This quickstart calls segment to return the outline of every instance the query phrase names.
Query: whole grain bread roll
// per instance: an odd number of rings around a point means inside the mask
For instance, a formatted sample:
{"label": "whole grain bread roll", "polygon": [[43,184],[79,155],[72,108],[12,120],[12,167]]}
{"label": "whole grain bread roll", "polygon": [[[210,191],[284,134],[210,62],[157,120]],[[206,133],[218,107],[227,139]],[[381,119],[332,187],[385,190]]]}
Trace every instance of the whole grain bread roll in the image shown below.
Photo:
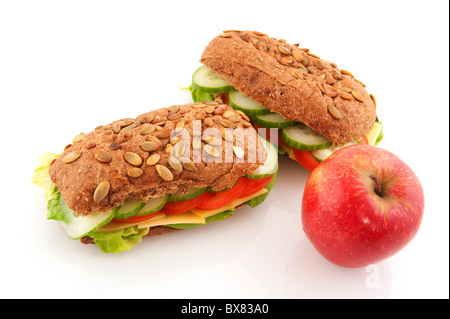
{"label": "whole grain bread roll", "polygon": [[367,92],[363,83],[355,79],[350,72],[338,69],[336,65],[320,58],[308,50],[288,43],[283,40],[277,40],[259,32],[230,30],[223,33],[212,40],[204,50],[200,62],[215,72],[226,80],[238,90],[259,103],[289,119],[301,122],[323,135],[337,145],[346,143],[360,137],[372,127],[376,117],[376,110],[375,99]]}
{"label": "whole grain bread roll", "polygon": [[[87,215],[99,212],[106,212],[130,199],[140,199],[144,201],[171,193],[186,193],[190,187],[199,188],[211,187],[216,192],[232,186],[241,177],[252,172],[265,162],[267,155],[265,149],[246,115],[226,105],[215,101],[173,106],[146,113],[133,118],[126,118],[98,128],[92,132],[76,136],[63,152],[51,165],[49,173],[69,208],[79,215]],[[242,129],[245,139],[236,138],[231,129]]]}

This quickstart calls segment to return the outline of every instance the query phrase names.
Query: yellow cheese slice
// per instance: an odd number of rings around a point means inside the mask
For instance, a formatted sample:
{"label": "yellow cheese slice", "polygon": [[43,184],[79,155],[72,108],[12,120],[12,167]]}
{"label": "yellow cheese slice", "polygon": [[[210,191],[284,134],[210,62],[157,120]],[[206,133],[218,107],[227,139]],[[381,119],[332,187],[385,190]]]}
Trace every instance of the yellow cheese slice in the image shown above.
{"label": "yellow cheese slice", "polygon": [[[106,225],[105,225],[98,229],[98,231],[101,231],[110,232],[126,228],[135,226],[141,223],[144,223],[148,221],[143,221],[139,223],[121,223],[113,221],[111,221],[111,222]],[[151,218],[151,221],[154,221],[163,219],[163,218],[167,215],[163,213],[159,213],[157,214]]]}
{"label": "yellow cheese slice", "polygon": [[253,194],[243,198],[239,198],[233,201],[224,207],[212,210],[208,210],[192,209],[191,212],[204,219],[230,209],[233,209],[238,206],[250,200],[267,192],[268,191],[265,187],[259,191]]}
{"label": "yellow cheese slice", "polygon": [[182,224],[186,223],[205,224],[205,219],[189,211],[184,213],[178,214],[167,214],[164,218],[157,220],[150,219],[150,220],[138,224],[138,228],[144,228],[164,225],[171,224]]}

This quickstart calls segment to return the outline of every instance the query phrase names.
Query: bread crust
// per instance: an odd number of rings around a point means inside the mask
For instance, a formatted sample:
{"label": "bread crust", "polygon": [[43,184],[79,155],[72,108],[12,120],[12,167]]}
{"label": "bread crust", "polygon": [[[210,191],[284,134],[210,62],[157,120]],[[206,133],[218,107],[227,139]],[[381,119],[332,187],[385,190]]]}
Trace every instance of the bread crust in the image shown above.
{"label": "bread crust", "polygon": [[277,40],[259,32],[245,31],[230,31],[214,38],[205,49],[199,61],[225,79],[238,90],[263,105],[289,119],[301,122],[330,139],[333,143],[338,145],[357,139],[370,129],[376,119],[376,105],[362,83],[354,78],[350,72],[343,70],[339,70],[335,64],[321,59],[306,49],[301,49],[296,45],[291,45],[282,40]]}
{"label": "bread crust", "polygon": [[[131,198],[138,198],[144,201],[171,193],[184,193],[191,187],[199,188],[210,187],[215,191],[230,187],[242,176],[252,172],[265,161],[267,154],[248,118],[243,114],[226,105],[215,102],[205,102],[174,106],[146,113],[132,119],[123,119],[98,128],[92,132],[78,135],[57,159],[52,164],[49,172],[52,180],[56,185],[69,208],[79,215],[87,215],[99,212],[107,212]],[[244,150],[245,157],[239,160],[233,150],[233,143],[226,142],[222,135],[227,128],[241,129],[247,133],[244,143],[235,137],[234,144]],[[220,140],[221,145],[214,146],[221,156],[209,156],[205,147],[214,143],[204,139],[210,136],[210,132],[214,133]],[[164,167],[173,176],[172,180],[163,179],[157,170],[157,165]],[[188,161],[181,167],[169,164],[169,156]],[[144,142],[157,141],[160,146],[152,151],[145,150]],[[126,158],[128,153],[132,153],[142,161],[130,165]],[[108,184],[106,195],[100,197],[98,189],[100,184]],[[156,165],[146,161],[153,154],[158,154],[160,158]],[[186,143],[184,147],[177,147],[177,134]]]}

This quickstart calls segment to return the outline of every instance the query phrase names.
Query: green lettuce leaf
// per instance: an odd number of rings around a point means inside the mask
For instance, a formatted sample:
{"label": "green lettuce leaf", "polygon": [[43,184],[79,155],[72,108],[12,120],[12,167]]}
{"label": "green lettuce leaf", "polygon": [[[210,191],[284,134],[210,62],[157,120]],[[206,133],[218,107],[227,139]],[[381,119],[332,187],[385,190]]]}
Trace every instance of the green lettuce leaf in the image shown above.
{"label": "green lettuce leaf", "polygon": [[135,226],[111,232],[104,232],[96,231],[88,234],[89,237],[93,238],[95,243],[103,252],[108,253],[118,253],[126,251],[130,249],[140,242],[144,236],[148,234],[150,228],[137,229],[139,227]]}
{"label": "green lettuce leaf", "polygon": [[38,166],[34,171],[31,182],[36,185],[45,189],[46,190],[49,188],[52,183],[51,179],[49,175],[50,163],[60,155],[55,153],[46,152],[39,160],[39,164]]}
{"label": "green lettuce leaf", "polygon": [[231,216],[234,212],[234,209],[230,209],[206,218],[205,220],[205,224],[173,224],[165,225],[165,226],[178,229],[189,229],[194,228],[205,225],[211,222],[217,221],[224,220]]}
{"label": "green lettuce leaf", "polygon": [[61,201],[60,200],[61,194],[55,184],[51,184],[51,185],[46,192],[47,206],[47,219],[51,219],[62,222],[66,224],[70,224],[70,216],[66,215],[68,210],[60,205]]}

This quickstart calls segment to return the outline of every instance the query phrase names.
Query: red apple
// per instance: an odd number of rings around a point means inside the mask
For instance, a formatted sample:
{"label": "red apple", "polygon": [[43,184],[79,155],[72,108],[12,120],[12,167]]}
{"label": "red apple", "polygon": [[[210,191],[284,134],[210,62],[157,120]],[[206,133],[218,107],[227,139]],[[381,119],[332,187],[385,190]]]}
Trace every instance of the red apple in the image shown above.
{"label": "red apple", "polygon": [[304,231],[315,248],[326,258],[333,263],[345,267],[363,267],[391,257],[407,245],[418,232],[422,219],[424,207],[424,196],[421,184],[411,168],[395,155],[388,151],[378,147],[367,145],[356,145],[343,148],[330,156],[311,173],[305,187],[302,204],[302,223]]}

